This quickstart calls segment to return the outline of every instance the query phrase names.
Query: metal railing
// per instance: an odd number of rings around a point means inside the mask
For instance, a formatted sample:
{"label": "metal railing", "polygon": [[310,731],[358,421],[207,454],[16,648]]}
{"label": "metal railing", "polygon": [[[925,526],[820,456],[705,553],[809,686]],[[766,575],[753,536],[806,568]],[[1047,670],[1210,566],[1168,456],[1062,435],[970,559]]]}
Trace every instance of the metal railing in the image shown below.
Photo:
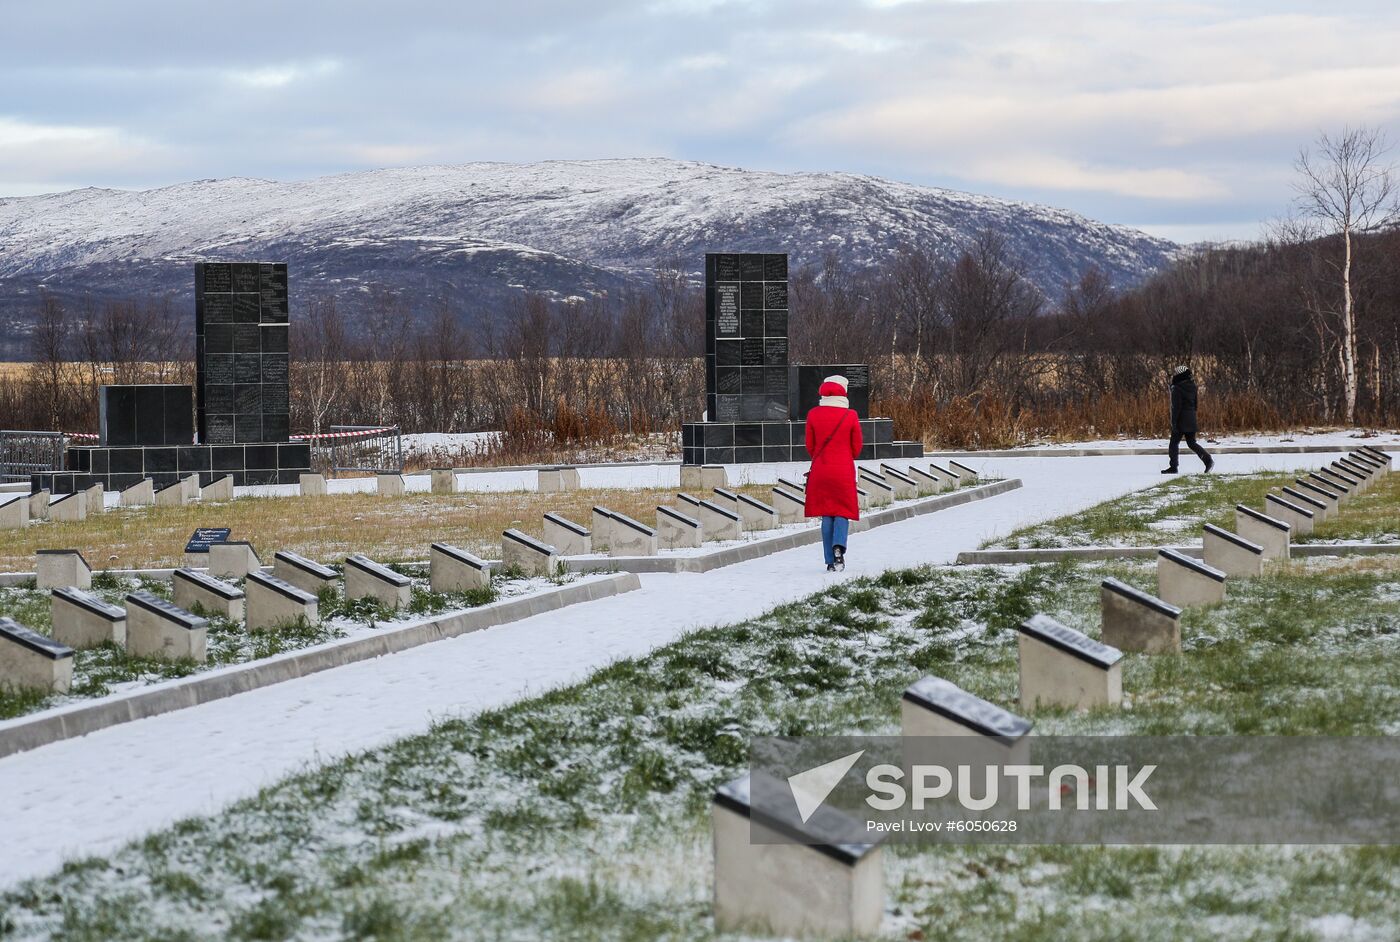
{"label": "metal railing", "polygon": [[33,473],[64,470],[64,457],[69,441],[67,434],[60,432],[21,430],[0,430],[0,481],[28,481]]}
{"label": "metal railing", "polygon": [[401,430],[399,426],[338,426],[331,426],[329,431],[315,435],[293,435],[292,439],[310,442],[312,467],[319,471],[397,473],[403,471],[404,461]]}

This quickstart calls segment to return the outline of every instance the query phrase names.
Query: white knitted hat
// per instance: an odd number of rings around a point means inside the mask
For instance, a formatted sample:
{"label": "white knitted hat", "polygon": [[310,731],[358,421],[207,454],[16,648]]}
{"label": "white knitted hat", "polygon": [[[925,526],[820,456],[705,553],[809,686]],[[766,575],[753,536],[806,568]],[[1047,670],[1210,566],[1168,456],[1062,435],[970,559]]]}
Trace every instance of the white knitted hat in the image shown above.
{"label": "white knitted hat", "polygon": [[841,375],[834,375],[826,377],[823,381],[823,383],[835,383],[839,385],[844,389],[848,389],[848,382],[847,378]]}

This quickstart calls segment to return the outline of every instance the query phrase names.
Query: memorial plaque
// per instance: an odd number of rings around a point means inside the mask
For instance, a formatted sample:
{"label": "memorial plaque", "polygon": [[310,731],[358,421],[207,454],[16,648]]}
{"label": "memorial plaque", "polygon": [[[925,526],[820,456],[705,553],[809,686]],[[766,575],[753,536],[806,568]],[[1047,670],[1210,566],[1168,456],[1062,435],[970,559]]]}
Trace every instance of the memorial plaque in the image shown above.
{"label": "memorial plaque", "polygon": [[763,288],[763,307],[768,310],[788,310],[788,286],[785,282],[765,282]]}
{"label": "memorial plaque", "polygon": [[224,294],[207,295],[203,298],[202,305],[203,318],[206,324],[231,324],[234,319],[232,295]]}
{"label": "memorial plaque", "polygon": [[741,277],[741,270],[739,256],[734,254],[722,254],[713,256],[715,260],[715,280],[738,282]]}
{"label": "memorial plaque", "polygon": [[765,365],[776,366],[786,366],[788,358],[788,342],[786,337],[764,339]]}
{"label": "memorial plaque", "polygon": [[286,354],[266,354],[260,358],[262,362],[261,381],[265,384],[281,384],[285,389],[289,376],[289,362]]}
{"label": "memorial plaque", "polygon": [[742,337],[747,338],[763,337],[764,332],[764,312],[760,310],[744,310],[741,315]]}
{"label": "memorial plaque", "polygon": [[736,367],[742,364],[742,341],[738,340],[731,341],[716,341],[716,367],[732,366]]}
{"label": "memorial plaque", "polygon": [[761,336],[754,338],[745,338],[742,342],[742,365],[746,367],[753,366],[761,366],[765,365],[764,354],[764,340]]}
{"label": "memorial plaque", "polygon": [[734,422],[740,420],[740,402],[743,397],[739,396],[724,395],[716,397],[716,414],[713,421],[724,422]]}
{"label": "memorial plaque", "polygon": [[261,333],[258,324],[249,324],[237,323],[233,325],[234,353],[250,353],[255,354],[261,352]]}
{"label": "memorial plaque", "polygon": [[722,284],[715,287],[715,319],[714,330],[717,337],[740,337],[739,312],[739,286],[735,284]]}
{"label": "memorial plaque", "polygon": [[220,293],[227,293],[232,291],[232,277],[230,265],[225,263],[204,263],[196,267],[198,272],[202,272],[202,290],[205,295]]}
{"label": "memorial plaque", "polygon": [[[724,367],[716,369],[716,378],[715,385],[718,393],[740,393],[740,367]],[[783,381],[786,382],[786,376]]]}
{"label": "memorial plaque", "polygon": [[[199,418],[200,440],[212,443],[287,441],[288,383],[288,281],[285,263],[203,263],[196,268],[197,310],[197,375],[201,412]],[[263,412],[276,417],[265,423]]]}
{"label": "memorial plaque", "polygon": [[[289,400],[287,387],[285,383],[269,383],[261,386],[261,409],[263,413],[289,413]],[[268,439],[272,441],[284,441],[284,439]]]}
{"label": "memorial plaque", "polygon": [[234,418],[232,414],[214,414],[203,416],[201,420],[205,425],[204,442],[212,444],[232,444],[234,440]]}
{"label": "memorial plaque", "polygon": [[240,324],[255,324],[261,322],[260,311],[261,307],[259,296],[255,294],[232,294],[233,322]]}
{"label": "memorial plaque", "polygon": [[789,368],[789,402],[791,419],[802,419],[814,407],[819,404],[821,382],[829,375],[844,375],[848,382],[847,397],[851,408],[855,410],[861,419],[869,418],[869,368],[863,364],[826,364],[822,365],[794,365]]}
{"label": "memorial plaque", "polygon": [[[289,437],[289,417],[284,411],[282,413],[263,415],[263,433],[265,440],[283,442]],[[268,399],[265,394],[264,400],[265,406]]]}
{"label": "memorial plaque", "polygon": [[764,393],[765,385],[764,369],[760,367],[742,367],[741,371],[741,393],[758,395]]}
{"label": "memorial plaque", "polygon": [[232,271],[232,292],[237,293],[257,293],[259,289],[259,272],[260,266],[256,263],[234,263],[231,265]]}
{"label": "memorial plaque", "polygon": [[742,282],[741,287],[741,308],[760,310],[764,307],[764,284],[760,282]]}
{"label": "memorial plaque", "polygon": [[231,414],[234,410],[234,387],[232,383],[216,385],[212,384],[205,386],[204,409],[209,413],[227,413]]}
{"label": "memorial plaque", "polygon": [[238,354],[234,358],[233,382],[240,384],[255,384],[262,381],[261,362],[261,356],[254,354]]}
{"label": "memorial plaque", "polygon": [[288,353],[288,329],[284,326],[263,326],[262,331],[262,353]]}
{"label": "memorial plaque", "polygon": [[786,282],[788,278],[788,257],[786,253],[771,253],[763,256],[763,279],[770,282],[775,281],[781,281]]}
{"label": "memorial plaque", "polygon": [[788,313],[784,311],[766,311],[764,315],[764,336],[770,338],[788,338]]}
{"label": "memorial plaque", "polygon": [[742,281],[764,281],[764,258],[761,254],[749,253],[739,255],[740,275]]}

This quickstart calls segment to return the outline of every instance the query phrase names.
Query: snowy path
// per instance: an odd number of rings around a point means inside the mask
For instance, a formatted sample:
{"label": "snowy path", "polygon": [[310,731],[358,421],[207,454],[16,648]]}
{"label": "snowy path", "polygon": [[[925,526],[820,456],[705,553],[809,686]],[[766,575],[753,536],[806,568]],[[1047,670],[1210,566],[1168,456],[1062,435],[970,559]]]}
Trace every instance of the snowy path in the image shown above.
{"label": "snowy path", "polygon": [[[706,574],[646,575],[636,592],[361,663],[0,759],[0,885],[49,872],[71,855],[102,854],[137,836],[186,816],[209,813],[290,773],[322,760],[422,731],[434,717],[479,711],[574,680],[617,658],[640,655],[692,628],[742,620],[831,584],[816,547],[805,547]],[[853,536],[847,578],[925,562],[950,563],[959,552],[1019,526],[1070,512],[1160,482],[1158,457],[985,459],[968,463],[992,475],[1023,478],[1022,490]],[[1229,472],[1318,466],[1329,459],[1319,455],[1222,455],[1218,469]]]}

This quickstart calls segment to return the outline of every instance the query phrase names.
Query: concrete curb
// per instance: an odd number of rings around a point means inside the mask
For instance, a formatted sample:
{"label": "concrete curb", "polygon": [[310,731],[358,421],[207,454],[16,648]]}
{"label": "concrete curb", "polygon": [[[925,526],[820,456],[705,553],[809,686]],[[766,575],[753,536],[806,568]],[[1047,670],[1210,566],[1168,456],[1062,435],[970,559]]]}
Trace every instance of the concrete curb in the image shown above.
{"label": "concrete curb", "polygon": [[[1159,447],[1033,449],[1035,448],[976,451],[940,451],[926,452],[924,458],[950,458],[1085,457],[1120,456],[1167,456],[1166,444]],[[1362,445],[1300,445],[1282,444],[1255,446],[1227,446],[1207,447],[1211,454],[1344,454]]]}
{"label": "concrete curb", "polygon": [[126,722],[151,717],[448,638],[520,620],[576,604],[639,590],[640,580],[634,573],[621,573],[610,577],[562,587],[528,597],[504,600],[474,609],[459,610],[396,626],[360,638],[323,644],[257,661],[230,666],[125,693],[0,722],[0,757],[86,734]]}
{"label": "concrete curb", "polygon": [[[1069,560],[1094,561],[1116,559],[1151,558],[1156,556],[1161,549],[1170,549],[1194,558],[1202,557],[1202,546],[1101,546],[1035,549],[966,551],[956,557],[956,565],[995,565],[1041,563]],[[1335,556],[1379,555],[1400,554],[1400,543],[1311,543],[1290,545],[1290,555],[1294,558],[1310,558]]]}
{"label": "concrete curb", "polygon": [[[571,572],[596,572],[619,571],[635,573],[702,573],[795,548],[820,542],[820,528],[809,527],[802,530],[767,539],[753,541],[703,554],[687,556],[565,558],[565,564]],[[865,515],[851,530],[858,532],[898,522],[1009,492],[1022,486],[1021,479],[1011,479],[958,490],[950,494],[925,498]]]}

